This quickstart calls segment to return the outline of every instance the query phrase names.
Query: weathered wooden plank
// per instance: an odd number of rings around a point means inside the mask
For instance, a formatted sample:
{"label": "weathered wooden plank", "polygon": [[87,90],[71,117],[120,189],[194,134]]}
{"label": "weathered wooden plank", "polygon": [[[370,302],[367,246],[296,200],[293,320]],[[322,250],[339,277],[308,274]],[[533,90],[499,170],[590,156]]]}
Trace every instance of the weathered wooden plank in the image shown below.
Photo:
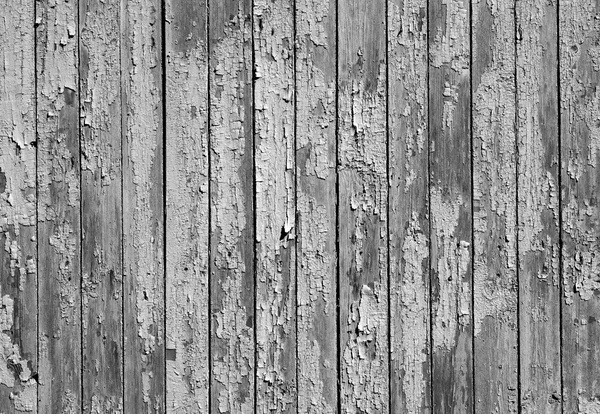
{"label": "weathered wooden plank", "polygon": [[340,402],[342,412],[389,412],[388,276],[388,241],[387,222],[388,198],[386,116],[386,25],[385,4],[383,0],[368,2],[356,0],[338,1],[338,156],[339,204],[338,208],[339,238],[339,292]]}
{"label": "weathered wooden plank", "polygon": [[295,156],[294,33],[294,2],[290,0],[273,1],[265,0],[255,0],[253,4],[254,70],[255,149],[256,213],[256,313],[257,322],[256,345],[257,349],[256,374],[256,409],[257,413],[278,412],[296,412],[297,396],[296,373],[296,287]]}
{"label": "weathered wooden plank", "polygon": [[472,35],[473,64],[472,71],[473,195],[474,269],[474,325],[475,412],[516,412],[518,395],[517,302],[516,192],[515,73],[515,34],[514,3],[502,1],[476,1],[472,3],[473,22]]}
{"label": "weathered wooden plank", "polygon": [[166,352],[167,376],[166,395],[167,412],[191,413],[196,412],[208,412],[209,372],[209,314],[208,255],[209,212],[208,137],[208,55],[207,32],[207,1],[180,1],[168,0],[166,4],[166,63],[166,234]]}
{"label": "weathered wooden plank", "polygon": [[430,357],[429,256],[428,186],[428,164],[427,33],[428,29],[427,2],[422,0],[388,2],[388,9],[389,109],[388,113],[389,133],[389,165],[390,205],[389,209],[390,283],[390,326],[391,362],[390,389],[391,412],[425,413],[431,411]]}
{"label": "weathered wooden plank", "polygon": [[124,413],[153,412],[165,412],[164,287],[164,251],[163,144],[163,126],[162,77],[163,69],[161,28],[163,23],[160,0],[129,0],[124,4],[122,32],[122,69],[123,101],[127,111],[123,117],[126,137],[123,141],[123,182],[124,312],[125,335],[124,342]]}
{"label": "weathered wooden plank", "polygon": [[40,387],[38,391],[40,412],[68,412],[80,409],[81,398],[80,239],[80,166],[78,46],[78,27],[76,3],[64,0],[54,2],[38,1],[36,7],[36,40],[38,161],[37,168],[38,192],[38,268],[43,269],[44,275],[39,282],[39,290],[44,293],[39,296],[39,369]]}
{"label": "weathered wooden plank", "polygon": [[0,341],[2,345],[0,353],[0,407],[7,413],[35,410],[37,405],[37,349],[37,283],[36,158],[35,109],[34,0],[11,1],[1,0],[0,5],[4,17],[0,20],[0,88],[0,308]]}
{"label": "weathered wooden plank", "polygon": [[120,42],[120,2],[116,0],[87,0],[79,2],[80,80],[81,113],[80,118],[81,140],[82,270],[82,290],[83,398],[84,412],[120,412],[123,408],[122,270],[122,218],[121,133]]}
{"label": "weathered wooden plank", "polygon": [[598,276],[600,272],[600,261],[598,257],[600,217],[598,207],[598,192],[600,188],[600,131],[599,127],[600,85],[600,3],[595,0],[578,1],[559,1],[560,65],[560,93],[562,242],[562,281],[563,285],[562,336],[563,392],[565,413],[592,413],[600,411],[600,324],[600,282]]}
{"label": "weathered wooden plank", "polygon": [[519,303],[520,404],[523,413],[561,413],[560,342],[559,231],[558,129],[557,28],[557,5],[555,1],[536,0],[532,2],[516,1],[517,47],[517,80],[518,201]]}
{"label": "weathered wooden plank", "polygon": [[471,136],[470,119],[471,115],[470,60],[470,3],[465,0],[447,0],[440,2],[431,2],[429,8],[430,36],[429,85],[430,181],[432,305],[432,375],[433,413],[473,412],[474,402],[473,382],[472,315],[472,269],[471,254],[472,232],[471,197]]}
{"label": "weathered wooden plank", "polygon": [[231,413],[252,412],[254,408],[255,337],[254,226],[253,122],[252,55],[252,0],[225,1],[209,0],[210,124],[210,147],[211,271],[211,399],[211,412]]}
{"label": "weathered wooden plank", "polygon": [[298,0],[295,7],[296,46],[296,115],[297,233],[297,285],[298,413],[337,413],[337,309],[336,193],[336,119],[336,1]]}

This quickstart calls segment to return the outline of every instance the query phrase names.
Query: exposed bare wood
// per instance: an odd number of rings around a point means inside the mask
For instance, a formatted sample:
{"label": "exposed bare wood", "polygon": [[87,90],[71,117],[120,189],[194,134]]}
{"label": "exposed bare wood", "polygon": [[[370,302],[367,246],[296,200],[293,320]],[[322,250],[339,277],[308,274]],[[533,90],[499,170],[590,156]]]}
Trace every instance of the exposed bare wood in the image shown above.
{"label": "exposed bare wood", "polygon": [[160,0],[131,0],[123,3],[122,50],[122,71],[123,101],[126,108],[123,118],[124,137],[123,144],[123,177],[124,317],[124,377],[125,383],[123,408],[125,413],[165,412],[165,386],[164,297],[164,249],[163,138],[162,29],[163,19]]}

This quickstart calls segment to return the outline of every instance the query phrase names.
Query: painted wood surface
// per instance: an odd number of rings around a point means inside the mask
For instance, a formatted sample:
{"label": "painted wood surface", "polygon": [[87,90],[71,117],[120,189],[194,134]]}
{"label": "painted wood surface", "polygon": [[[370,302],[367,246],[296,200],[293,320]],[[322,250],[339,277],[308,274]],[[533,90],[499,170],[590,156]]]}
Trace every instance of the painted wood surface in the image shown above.
{"label": "painted wood surface", "polygon": [[600,298],[598,232],[600,29],[600,4],[595,0],[438,0],[294,0],[184,0],[0,0],[0,385],[0,413],[512,413],[600,413]]}

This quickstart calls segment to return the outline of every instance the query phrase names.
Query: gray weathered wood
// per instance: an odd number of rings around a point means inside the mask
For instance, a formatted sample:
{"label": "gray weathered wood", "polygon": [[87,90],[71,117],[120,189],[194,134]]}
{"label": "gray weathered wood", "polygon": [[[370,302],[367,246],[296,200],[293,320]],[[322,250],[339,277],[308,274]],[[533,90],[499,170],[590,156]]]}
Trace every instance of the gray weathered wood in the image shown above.
{"label": "gray weathered wood", "polygon": [[168,0],[166,4],[165,34],[166,38],[166,83],[165,87],[166,111],[166,286],[166,360],[167,368],[166,402],[167,412],[191,413],[196,412],[208,412],[209,372],[209,296],[208,273],[209,208],[208,119],[208,55],[207,32],[207,1],[178,1]]}
{"label": "gray weathered wood", "polygon": [[240,0],[225,2],[218,0],[209,0],[210,119],[210,154],[211,268],[210,272],[211,284],[211,411],[224,413],[253,412],[255,389],[255,352],[254,337],[255,333],[254,234],[253,112],[252,65],[252,0]]}
{"label": "gray weathered wood", "polygon": [[3,0],[0,5],[4,17],[0,21],[0,112],[0,319],[0,342],[2,346],[0,353],[0,406],[5,413],[21,412],[37,408],[37,382],[34,376],[38,370],[37,287],[36,155],[36,139],[34,35],[34,0],[11,1]]}
{"label": "gray weathered wood", "polygon": [[563,306],[562,313],[562,358],[564,413],[592,413],[600,411],[599,387],[600,369],[600,322],[599,281],[600,263],[598,259],[600,218],[598,208],[598,194],[600,181],[599,150],[600,146],[599,113],[600,63],[598,59],[600,50],[600,4],[594,0],[575,2],[559,1],[560,63],[560,99],[561,151],[562,259]]}
{"label": "gray weathered wood", "polygon": [[296,52],[296,119],[297,229],[297,285],[298,409],[298,413],[337,413],[337,320],[336,186],[336,1],[300,0],[296,2],[295,21],[297,45]]}
{"label": "gray weathered wood", "polygon": [[475,412],[494,412],[511,413],[517,411],[518,399],[517,298],[516,191],[517,182],[516,178],[515,87],[515,14],[513,2],[474,0],[472,4],[472,48],[473,52],[472,87],[473,183],[474,283],[474,334]]}
{"label": "gray weathered wood", "polygon": [[429,8],[430,35],[429,86],[430,172],[430,204],[432,299],[432,373],[433,413],[444,413],[473,412],[474,403],[473,380],[473,359],[472,338],[473,332],[471,295],[472,291],[471,141],[470,34],[470,3],[466,0],[447,0],[441,3],[432,1]]}
{"label": "gray weathered wood", "polygon": [[388,36],[389,108],[388,112],[389,132],[389,201],[390,290],[391,398],[391,412],[431,413],[430,303],[428,196],[428,158],[427,37],[428,25],[427,2],[422,0],[388,2]]}
{"label": "gray weathered wood", "polygon": [[557,5],[555,1],[516,1],[517,47],[517,85],[518,191],[518,221],[519,284],[520,402],[523,413],[561,413],[560,331],[559,242],[558,118],[557,39]]}
{"label": "gray weathered wood", "polygon": [[339,237],[339,292],[340,402],[342,412],[389,412],[388,280],[388,247],[387,222],[388,198],[386,116],[386,25],[385,4],[383,0],[376,0],[369,3],[357,0],[339,0],[338,5],[338,151],[339,204],[338,209]]}
{"label": "gray weathered wood", "polygon": [[161,36],[163,20],[160,0],[130,0],[123,3],[122,50],[122,69],[123,103],[126,108],[123,118],[124,137],[123,142],[123,182],[124,312],[124,413],[153,412],[165,412],[164,276],[164,256],[163,131],[162,40]]}
{"label": "gray weathered wood", "polygon": [[44,413],[67,412],[80,409],[81,387],[80,241],[80,166],[78,46],[78,15],[76,3],[63,0],[54,2],[38,1],[36,12],[37,129],[38,233],[38,268],[44,270],[39,282],[40,289],[39,302],[39,410]]}
{"label": "gray weathered wood", "polygon": [[278,412],[283,413],[296,412],[297,396],[296,373],[296,275],[295,166],[294,23],[294,2],[290,0],[271,1],[267,0],[253,0],[254,83],[255,177],[256,207],[256,348],[257,352],[256,371],[256,413]]}
{"label": "gray weathered wood", "polygon": [[116,0],[86,0],[79,3],[80,79],[81,179],[82,235],[82,292],[83,398],[84,412],[117,412],[123,410],[123,376],[122,263],[121,132],[120,43],[120,2]]}

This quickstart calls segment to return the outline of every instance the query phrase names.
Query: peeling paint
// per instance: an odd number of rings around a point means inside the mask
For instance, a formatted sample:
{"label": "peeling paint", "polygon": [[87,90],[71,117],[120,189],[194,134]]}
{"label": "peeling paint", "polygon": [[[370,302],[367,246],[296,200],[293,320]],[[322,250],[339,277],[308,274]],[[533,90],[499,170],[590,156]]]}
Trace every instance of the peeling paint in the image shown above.
{"label": "peeling paint", "polygon": [[252,71],[251,62],[251,40],[252,32],[249,15],[244,12],[241,1],[233,18],[226,21],[223,32],[211,48],[211,126],[211,189],[213,278],[211,283],[213,315],[212,330],[214,336],[211,356],[213,369],[212,396],[212,410],[224,413],[251,412],[254,406],[254,313],[253,224],[251,211],[253,207],[252,160],[252,129],[248,126],[252,118],[251,109],[247,103],[253,97],[249,84]]}
{"label": "peeling paint", "polygon": [[296,332],[295,240],[296,225],[295,221],[294,88],[294,72],[293,1],[272,2],[267,0],[257,0],[253,3],[255,63],[254,71],[255,83],[255,149],[256,199],[257,311],[257,412],[263,412],[295,410],[297,389],[296,380]]}
{"label": "peeling paint", "polygon": [[[167,360],[167,409],[176,412],[209,412],[208,401],[209,382],[207,365],[209,361],[209,318],[207,305],[209,296],[208,275],[208,106],[208,60],[206,43],[194,33],[186,33],[190,46],[188,50],[184,49],[186,45],[176,45],[169,39],[170,46],[167,53],[167,145],[166,149],[167,187],[167,245],[167,327],[166,338]],[[176,37],[181,15],[170,17],[169,37]],[[168,9],[168,16],[174,12]]]}
{"label": "peeling paint", "polygon": [[439,286],[439,297],[434,307],[433,334],[432,338],[436,349],[451,350],[455,345],[456,334],[459,328],[463,329],[470,324],[470,302],[471,294],[470,281],[464,278],[468,275],[471,262],[470,253],[470,241],[458,240],[455,235],[459,220],[459,216],[464,203],[460,195],[454,200],[446,201],[442,195],[441,189],[431,188],[431,205],[432,237],[436,237],[437,255],[437,264],[436,269]]}
{"label": "peeling paint", "polygon": [[73,266],[75,263],[77,242],[74,237],[73,230],[66,220],[56,228],[55,234],[50,237],[49,244],[54,248],[58,263],[57,276],[59,287],[61,317],[66,320],[66,324],[73,324],[79,316],[79,309],[75,307],[78,303],[77,299],[78,295],[77,290],[78,287],[72,282],[73,276]]}

